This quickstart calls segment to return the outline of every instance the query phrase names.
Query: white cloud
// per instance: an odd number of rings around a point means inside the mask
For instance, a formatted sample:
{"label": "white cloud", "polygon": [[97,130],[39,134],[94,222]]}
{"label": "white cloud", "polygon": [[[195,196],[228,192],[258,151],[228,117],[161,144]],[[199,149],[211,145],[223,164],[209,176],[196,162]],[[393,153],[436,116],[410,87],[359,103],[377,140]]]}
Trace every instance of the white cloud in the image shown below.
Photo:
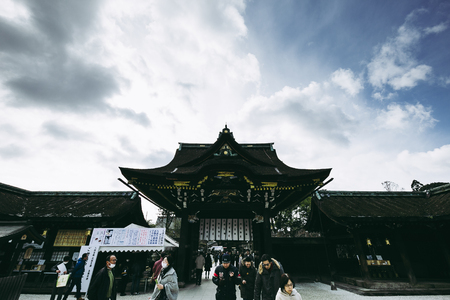
{"label": "white cloud", "polygon": [[424,30],[423,30],[425,34],[432,34],[439,33],[445,31],[448,27],[449,26],[445,23],[441,23],[437,25],[436,26],[424,28]]}
{"label": "white cloud", "polygon": [[[380,46],[371,62],[368,65],[368,80],[376,89],[383,89],[386,85],[390,86],[395,90],[407,89],[415,87],[421,81],[426,81],[432,73],[432,68],[424,64],[419,65],[413,55],[420,40],[424,35],[421,30],[412,24],[414,13],[408,16],[406,21],[398,30],[396,36],[387,40],[384,44]],[[438,25],[433,32],[437,33],[443,30],[442,26]],[[432,28],[427,30],[431,33]]]}
{"label": "white cloud", "polygon": [[[412,152],[408,150],[404,150],[398,155],[397,159],[402,167],[411,169],[416,175],[418,180],[421,181],[420,177],[428,177],[427,182],[422,183],[428,183],[448,180],[448,174],[450,174],[450,145],[444,145],[431,151],[421,152]],[[432,178],[428,178],[431,174]]]}
{"label": "white cloud", "polygon": [[390,84],[395,90],[399,90],[405,88],[411,88],[417,85],[418,80],[426,80],[428,75],[431,74],[432,68],[426,65],[419,65],[419,66],[412,68],[405,73],[398,77],[394,77],[390,80]]}
{"label": "white cloud", "polygon": [[343,70],[345,69],[339,69],[332,74],[331,78],[332,82],[344,90],[349,94],[352,96],[354,96],[360,92],[363,88],[362,84],[360,79],[355,79],[353,72],[349,69]]}
{"label": "white cloud", "polygon": [[407,130],[414,130],[423,131],[428,128],[432,128],[435,124],[438,121],[432,117],[432,112],[431,108],[425,108],[422,104],[418,103],[414,105],[410,104],[401,105],[396,103],[390,103],[387,108],[380,111],[377,118],[377,124],[378,128],[382,128],[390,130],[398,130],[402,131]]}

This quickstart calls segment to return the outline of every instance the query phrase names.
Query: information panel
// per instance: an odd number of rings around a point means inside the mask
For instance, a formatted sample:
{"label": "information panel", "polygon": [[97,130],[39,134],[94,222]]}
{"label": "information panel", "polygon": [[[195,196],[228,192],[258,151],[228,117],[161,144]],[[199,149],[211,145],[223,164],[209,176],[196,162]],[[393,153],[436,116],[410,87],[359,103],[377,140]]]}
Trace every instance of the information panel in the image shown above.
{"label": "information panel", "polygon": [[90,243],[90,245],[95,246],[164,246],[164,242],[165,228],[94,228],[92,236]]}

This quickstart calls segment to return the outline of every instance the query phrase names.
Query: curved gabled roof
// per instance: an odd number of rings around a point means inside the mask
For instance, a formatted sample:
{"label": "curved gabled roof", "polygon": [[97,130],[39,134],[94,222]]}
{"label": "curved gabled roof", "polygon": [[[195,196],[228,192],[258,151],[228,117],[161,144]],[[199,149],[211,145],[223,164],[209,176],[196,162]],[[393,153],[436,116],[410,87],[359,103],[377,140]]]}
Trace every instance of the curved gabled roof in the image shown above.
{"label": "curved gabled roof", "polygon": [[[169,210],[177,212],[181,211],[179,189],[191,190],[194,203],[200,194],[213,196],[228,195],[223,198],[210,201],[219,201],[225,207],[225,202],[243,202],[242,198],[248,198],[248,191],[277,190],[271,201],[270,207],[273,214],[302,200],[329,176],[331,169],[297,169],[286,165],[278,157],[272,143],[239,144],[235,140],[231,131],[226,126],[220,133],[216,142],[212,144],[196,144],[180,143],[173,159],[166,166],[149,169],[135,169],[119,167],[123,176],[140,191],[159,205]],[[257,205],[247,205],[240,210],[248,211],[257,210]],[[265,192],[255,192],[253,197],[264,197]],[[257,199],[258,206],[266,200]],[[197,209],[195,204],[191,206],[193,210]],[[211,209],[219,210],[217,206]],[[202,206],[203,211],[207,206]]]}
{"label": "curved gabled roof", "polygon": [[[171,162],[162,167],[150,169],[133,169],[120,167],[122,174],[128,179],[139,176],[156,179],[171,178],[175,178],[178,176],[195,176],[200,174],[204,170],[209,170],[215,168],[219,168],[225,170],[231,170],[238,169],[247,171],[251,175],[258,177],[271,177],[289,181],[289,179],[296,180],[300,180],[304,177],[308,177],[312,176],[318,179],[324,180],[329,174],[332,169],[298,169],[288,166],[281,161],[278,157],[272,143],[262,144],[238,144],[235,140],[232,133],[225,127],[214,144],[190,144],[180,143],[180,146]],[[224,155],[225,151],[229,152]]]}

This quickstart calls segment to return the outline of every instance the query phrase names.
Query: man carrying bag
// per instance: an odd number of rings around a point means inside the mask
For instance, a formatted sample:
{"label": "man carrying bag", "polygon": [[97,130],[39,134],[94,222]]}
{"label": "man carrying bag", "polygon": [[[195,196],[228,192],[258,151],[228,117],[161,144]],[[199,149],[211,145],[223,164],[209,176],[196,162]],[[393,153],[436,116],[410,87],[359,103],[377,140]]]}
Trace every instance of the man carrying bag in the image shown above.
{"label": "man carrying bag", "polygon": [[51,296],[50,300],[55,300],[56,294],[58,294],[57,300],[61,300],[70,275],[68,273],[71,271],[72,265],[70,262],[70,258],[69,256],[65,256],[62,262],[59,263],[52,267],[51,270],[57,273],[57,278],[54,285]]}

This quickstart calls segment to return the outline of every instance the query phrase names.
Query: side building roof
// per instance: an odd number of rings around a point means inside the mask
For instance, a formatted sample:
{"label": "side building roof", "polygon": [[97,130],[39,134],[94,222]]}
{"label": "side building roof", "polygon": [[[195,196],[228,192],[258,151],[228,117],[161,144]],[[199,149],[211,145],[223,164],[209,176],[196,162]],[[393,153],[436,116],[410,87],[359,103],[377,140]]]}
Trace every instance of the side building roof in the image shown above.
{"label": "side building roof", "polygon": [[320,230],[320,222],[324,221],[319,215],[319,211],[329,222],[348,227],[353,227],[358,225],[377,224],[384,223],[384,224],[420,222],[427,222],[450,221],[450,184],[428,191],[418,192],[369,192],[347,191],[330,191],[326,190],[318,191],[313,195],[311,214],[308,221],[308,227],[312,230]]}
{"label": "side building roof", "polygon": [[136,224],[148,226],[143,216],[140,199],[137,193],[128,191],[124,192],[79,192],[57,191],[53,192],[31,191],[17,188],[6,184],[0,183],[0,220],[4,221],[31,220],[49,220],[63,222],[69,222],[87,220],[119,220],[125,217],[131,217]]}

